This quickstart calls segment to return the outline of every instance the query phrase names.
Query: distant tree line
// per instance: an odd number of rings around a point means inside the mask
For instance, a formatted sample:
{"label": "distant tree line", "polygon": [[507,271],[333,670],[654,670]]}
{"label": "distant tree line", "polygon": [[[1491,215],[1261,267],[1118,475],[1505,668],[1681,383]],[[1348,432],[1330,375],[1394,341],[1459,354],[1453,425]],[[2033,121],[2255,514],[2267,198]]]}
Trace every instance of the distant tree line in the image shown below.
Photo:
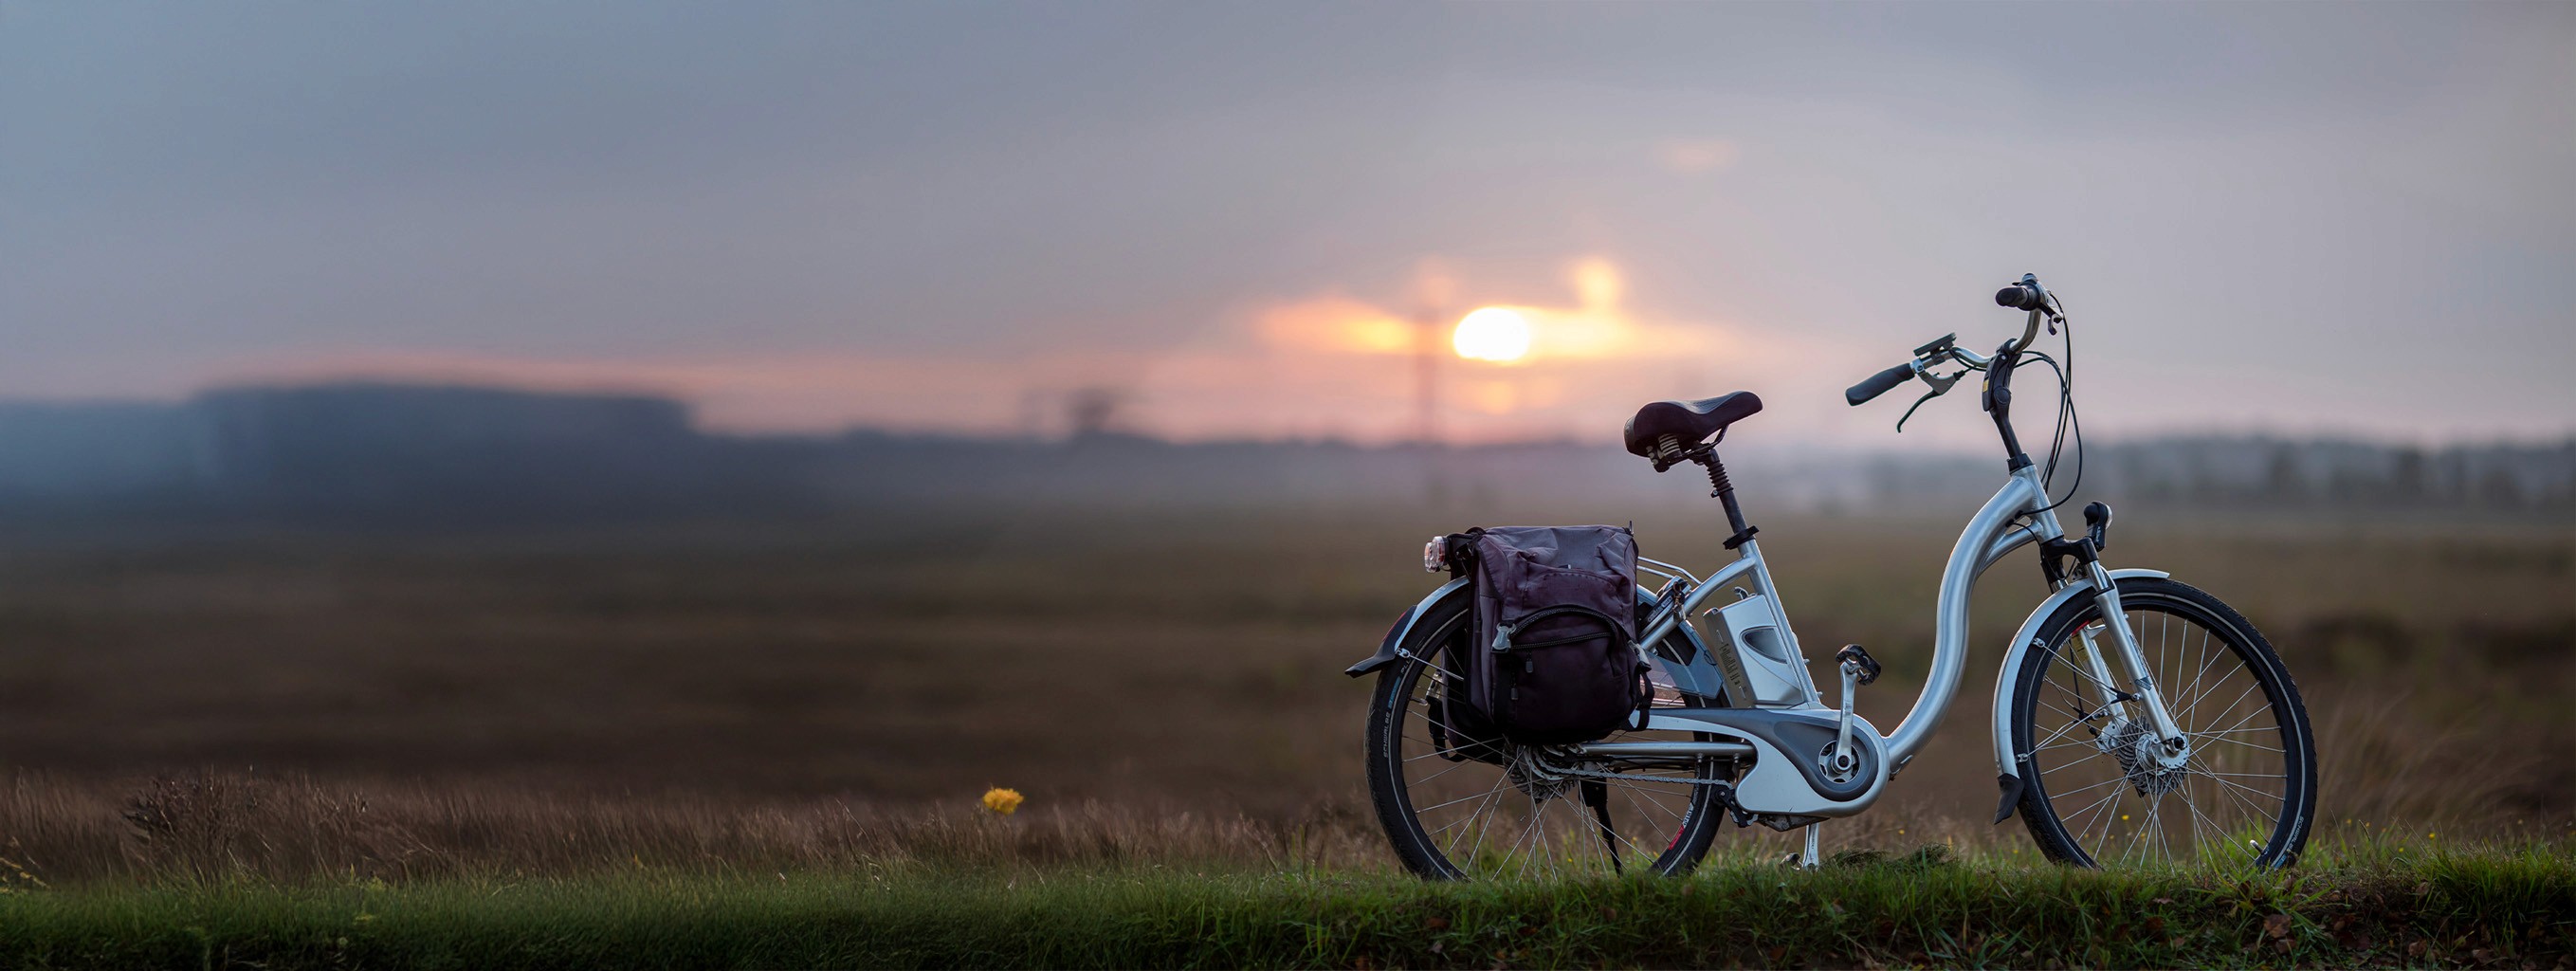
{"label": "distant tree line", "polygon": [[2125,443],[2101,449],[2107,489],[2146,499],[2253,506],[2331,505],[2338,506],[2513,510],[2576,508],[2576,438],[2551,445],[2460,445],[2431,449],[2410,445],[2382,445],[2358,442],[2209,437]]}
{"label": "distant tree line", "polygon": [[[2261,436],[2192,436],[2097,444],[2086,451],[2081,490],[2088,496],[2210,508],[2319,508],[2490,511],[2576,511],[2576,438],[2549,444],[2491,443],[2430,448],[2339,439],[2295,439]],[[1990,460],[1906,459],[1889,457],[1869,464],[1874,499],[1894,504],[1953,503],[1970,494],[1992,491],[1998,471]],[[2071,454],[2063,461],[2056,480],[2061,489],[2071,486],[2076,471]]]}
{"label": "distant tree line", "polygon": [[[1426,506],[1463,512],[1539,505],[1608,521],[1645,503],[1705,503],[1706,487],[1685,475],[1656,476],[1618,448],[1563,442],[1466,447],[1364,447],[1332,441],[1177,444],[1080,423],[1060,438],[925,436],[858,430],[832,436],[715,435],[696,428],[685,404],[652,396],[552,394],[481,388],[348,384],[309,387],[229,389],[170,404],[0,405],[0,520],[161,521],[275,521],[368,526],[539,525],[700,518],[776,518],[913,506]],[[2464,445],[2439,448],[2261,437],[2191,437],[2095,445],[2086,457],[2085,496],[2210,508],[2576,511],[2576,439],[2545,445]],[[1757,510],[1959,512],[1993,491],[2002,470],[1996,460],[1746,447],[1728,453],[1737,483]]]}

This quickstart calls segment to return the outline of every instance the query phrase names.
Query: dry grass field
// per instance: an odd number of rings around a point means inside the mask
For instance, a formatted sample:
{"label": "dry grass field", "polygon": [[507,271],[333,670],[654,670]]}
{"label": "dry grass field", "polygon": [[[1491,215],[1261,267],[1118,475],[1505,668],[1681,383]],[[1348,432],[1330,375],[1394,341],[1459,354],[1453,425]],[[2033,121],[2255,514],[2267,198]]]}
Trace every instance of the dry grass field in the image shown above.
{"label": "dry grass field", "polygon": [[[1421,537],[1479,522],[1600,520],[1604,510],[1436,515],[1317,510],[1241,516],[1027,512],[1001,516],[927,515],[807,527],[727,526],[554,536],[9,540],[0,571],[0,854],[52,884],[172,875],[443,877],[490,873],[572,874],[645,865],[767,873],[917,858],[982,866],[1120,863],[1386,868],[1357,768],[1364,686],[1340,675],[1431,582],[1415,562]],[[2320,844],[2385,833],[2463,843],[2559,842],[2576,822],[2576,711],[2576,533],[2563,523],[2218,522],[2124,510],[2107,557],[2119,565],[2159,566],[2231,600],[2271,636],[2297,676],[2318,724],[2323,762]],[[1808,646],[1867,643],[1892,672],[1863,696],[1863,712],[1893,725],[1928,660],[1931,603],[1954,523],[1760,516],[1787,604]],[[1987,827],[1995,795],[1984,715],[2002,640],[2043,590],[2029,552],[1998,566],[1979,593],[1970,676],[1940,738],[1867,819],[1826,828],[1836,846],[2026,845],[2018,826]],[[1698,565],[1718,552],[1711,522],[1671,515],[1638,523],[1647,554]],[[994,784],[1026,792],[1030,806],[1003,827],[971,807]],[[1726,837],[1720,850],[1752,854],[1781,839],[1757,828]]]}

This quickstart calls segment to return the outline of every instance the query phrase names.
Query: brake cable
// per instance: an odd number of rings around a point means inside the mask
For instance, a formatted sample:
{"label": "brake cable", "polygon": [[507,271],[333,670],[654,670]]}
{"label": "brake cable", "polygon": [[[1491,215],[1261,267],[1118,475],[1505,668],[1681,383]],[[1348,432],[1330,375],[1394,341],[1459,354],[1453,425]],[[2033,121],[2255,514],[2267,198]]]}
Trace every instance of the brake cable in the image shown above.
{"label": "brake cable", "polygon": [[1933,389],[1923,395],[1909,407],[1896,425],[1896,431],[1901,434],[1904,424],[1922,405],[1948,392],[1970,370],[1977,370],[1977,368],[1968,368],[1946,376],[1930,373],[1927,369],[1916,373]]}
{"label": "brake cable", "polygon": [[2062,326],[2066,358],[2062,370],[2057,361],[2043,353],[2033,352],[2031,356],[2048,363],[2060,380],[2060,412],[2049,458],[2043,470],[2043,491],[2050,487],[2070,432],[2075,446],[2075,474],[2065,497],[2043,508],[2041,512],[2053,511],[2071,501],[2080,488],[2085,466],[2085,454],[2078,415],[2071,389],[2073,362],[2071,323],[2062,314],[2062,301],[2057,301],[2059,313],[2053,323],[2052,330]]}

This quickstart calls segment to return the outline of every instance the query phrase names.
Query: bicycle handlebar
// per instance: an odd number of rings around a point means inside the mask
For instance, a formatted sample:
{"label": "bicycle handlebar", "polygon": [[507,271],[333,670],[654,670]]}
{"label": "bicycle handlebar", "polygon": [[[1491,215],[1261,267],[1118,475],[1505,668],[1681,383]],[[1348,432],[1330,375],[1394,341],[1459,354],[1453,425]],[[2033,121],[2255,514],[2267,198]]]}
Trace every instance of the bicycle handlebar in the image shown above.
{"label": "bicycle handlebar", "polygon": [[1996,303],[2000,306],[2012,309],[2031,311],[2043,309],[2046,301],[2045,291],[2038,286],[2034,277],[2026,276],[2024,281],[2009,285],[1999,290],[1995,297]]}
{"label": "bicycle handlebar", "polygon": [[[1925,369],[1944,360],[1964,360],[1972,367],[1982,367],[1986,359],[1955,349],[1946,338],[1917,349],[1913,359],[1879,372],[1847,389],[1846,400],[1850,406],[1863,405],[1912,377],[1925,374]],[[2029,347],[2037,335],[2043,321],[2056,315],[2053,296],[2042,286],[2034,274],[2025,274],[2022,279],[1999,290],[1994,298],[1999,306],[2028,312],[2025,332],[1999,352],[2008,355]],[[1947,390],[1948,383],[1936,381],[1936,392]]]}
{"label": "bicycle handlebar", "polygon": [[1850,387],[1846,393],[1847,402],[1853,406],[1864,404],[1914,376],[1915,364],[1910,361],[1886,369]]}
{"label": "bicycle handlebar", "polygon": [[2053,306],[2054,298],[2040,283],[2034,274],[2026,274],[2020,281],[1999,291],[1995,297],[1998,305],[2013,309],[2025,310],[2029,313],[2024,334],[2009,346],[2011,351],[2018,351],[2029,347],[2037,335],[2043,319],[2054,314]]}

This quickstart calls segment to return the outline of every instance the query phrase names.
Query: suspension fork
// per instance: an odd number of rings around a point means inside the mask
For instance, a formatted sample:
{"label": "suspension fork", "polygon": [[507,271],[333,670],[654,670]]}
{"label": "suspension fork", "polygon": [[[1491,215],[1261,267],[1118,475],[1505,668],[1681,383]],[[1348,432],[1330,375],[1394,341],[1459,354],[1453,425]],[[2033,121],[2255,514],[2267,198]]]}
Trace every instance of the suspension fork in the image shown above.
{"label": "suspension fork", "polygon": [[2153,677],[2134,632],[2128,622],[2115,585],[2097,558],[2088,558],[2085,566],[2095,589],[2094,598],[2104,625],[2110,629],[2116,652],[2129,678],[2124,682],[2112,680],[2090,629],[2081,631],[2094,672],[2114,695],[2110,700],[2134,700],[2144,707],[2158,739],[2169,752],[2179,749],[2185,741]]}
{"label": "suspension fork", "polygon": [[2096,699],[2097,711],[2107,712],[2113,709],[2121,699],[2120,681],[2114,678],[2105,659],[2105,652],[2096,639],[2096,629],[2107,629],[2107,622],[2096,621],[2079,629],[2084,664],[2091,694]]}

